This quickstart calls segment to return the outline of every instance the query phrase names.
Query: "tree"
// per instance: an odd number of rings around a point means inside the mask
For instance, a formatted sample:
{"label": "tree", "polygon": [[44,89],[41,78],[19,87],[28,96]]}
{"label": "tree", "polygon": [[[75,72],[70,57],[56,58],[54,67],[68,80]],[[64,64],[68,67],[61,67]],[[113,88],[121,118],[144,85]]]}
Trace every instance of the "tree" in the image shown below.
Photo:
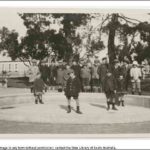
{"label": "tree", "polygon": [[[107,14],[105,18],[101,23],[100,27],[100,34],[101,36],[103,31],[104,32],[108,34],[108,53],[110,65],[112,68],[114,65],[114,59],[119,58],[122,60],[123,60],[125,56],[129,56],[130,50],[131,50],[131,46],[134,45],[134,40],[136,32],[141,32],[139,26],[141,22],[138,20],[130,18],[127,17],[122,14],[116,13],[112,13],[114,14]],[[122,49],[119,48],[121,45],[116,46],[115,43],[115,39],[118,38],[122,43],[123,44]],[[128,36],[131,36],[132,38],[130,43],[128,43]]]}
{"label": "tree", "polygon": [[109,60],[110,64],[114,64],[114,60],[116,56],[115,47],[115,42],[114,44],[115,40],[115,36],[118,22],[118,14],[112,14],[112,16],[111,20],[108,25],[109,30],[108,43],[108,50]]}
{"label": "tree", "polygon": [[[104,43],[102,39],[103,34],[107,34],[108,38],[108,54],[111,66],[113,66],[114,59],[118,58],[123,61],[124,56],[129,56],[133,48],[139,53],[144,60],[144,57],[148,57],[147,53],[149,52],[148,49],[150,46],[150,24],[146,22],[142,22],[138,20],[126,17],[122,14],[116,13],[103,15],[101,14],[60,14],[38,13],[23,13],[18,15],[22,18],[27,29],[27,35],[21,39],[21,43],[18,42],[18,33],[15,31],[10,31],[6,28],[3,28],[0,32],[1,37],[1,41],[0,48],[8,50],[9,55],[14,59],[19,58],[23,61],[33,59],[42,60],[47,57],[51,57],[52,53],[54,53],[57,60],[62,59],[66,61],[72,60],[74,59],[79,60],[79,55],[81,51],[83,44],[86,48],[86,52],[94,54],[98,52],[104,48]],[[139,48],[134,40],[138,33],[140,38],[143,42],[147,43],[147,47],[143,46],[141,54],[138,49]],[[96,26],[91,25],[92,19],[98,19],[100,23]],[[117,45],[116,46],[115,39],[118,38],[121,44]],[[81,34],[77,31],[80,29],[85,32]],[[87,39],[85,43],[83,43],[83,39]],[[129,36],[132,40],[128,41]],[[93,38],[96,34],[97,38]]]}
{"label": "tree", "polygon": [[[21,48],[24,49],[24,57],[29,58],[34,58],[40,60],[48,56],[50,56],[51,52],[54,52],[58,59],[60,59],[69,60],[73,55],[74,51],[76,48],[80,43],[80,38],[76,33],[76,28],[82,24],[84,24],[86,21],[87,14],[59,14],[39,13],[22,13],[24,14],[19,14],[21,18],[22,18],[27,29],[27,35],[22,39]],[[54,29],[51,27],[53,24],[58,25],[58,29]]]}
{"label": "tree", "polygon": [[0,30],[0,51],[6,50],[9,55],[12,59],[12,60],[16,60],[14,59],[18,58],[19,45],[18,38],[18,34],[15,30],[11,30],[11,32],[8,28],[4,27],[1,29]]}
{"label": "tree", "polygon": [[[88,16],[86,25],[80,26],[78,29],[78,33],[80,36],[81,41],[82,45],[82,49],[86,50],[82,56],[80,57],[84,58],[88,56],[87,55],[95,56],[93,55],[95,55],[105,48],[104,42],[102,38],[101,32],[99,32],[103,29],[101,27],[103,20],[103,16],[102,14],[94,13],[95,14],[91,14]],[[96,24],[95,22],[96,20]]]}
{"label": "tree", "polygon": [[78,58],[75,60],[79,60],[79,58],[75,57],[79,55],[79,50],[77,49],[80,49],[80,45],[82,44],[80,35],[76,33],[77,28],[83,25],[86,25],[87,24],[87,20],[89,16],[89,14],[74,14],[70,13],[72,14],[53,14],[54,18],[63,18],[61,22],[63,24],[63,28],[62,30],[64,37],[67,41],[65,54],[64,56],[64,60],[68,60],[72,61],[73,59]]}

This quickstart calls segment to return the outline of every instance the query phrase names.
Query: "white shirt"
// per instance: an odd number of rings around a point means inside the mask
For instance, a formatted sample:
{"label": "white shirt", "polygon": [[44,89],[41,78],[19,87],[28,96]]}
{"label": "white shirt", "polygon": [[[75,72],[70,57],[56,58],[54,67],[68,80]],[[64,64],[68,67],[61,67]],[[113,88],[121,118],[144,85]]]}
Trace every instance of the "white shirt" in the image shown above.
{"label": "white shirt", "polygon": [[132,82],[137,81],[135,82],[140,82],[139,76],[140,77],[142,77],[141,69],[137,67],[133,68],[135,67],[131,68],[130,73],[130,75],[133,79],[132,80]]}

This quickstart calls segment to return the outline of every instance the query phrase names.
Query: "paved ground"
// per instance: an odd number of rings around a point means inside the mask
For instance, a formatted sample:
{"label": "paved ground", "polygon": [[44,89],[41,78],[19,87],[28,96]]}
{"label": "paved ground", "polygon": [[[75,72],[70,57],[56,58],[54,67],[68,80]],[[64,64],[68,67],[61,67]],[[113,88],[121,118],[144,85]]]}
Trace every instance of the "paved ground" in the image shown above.
{"label": "paved ground", "polygon": [[0,87],[0,96],[5,95],[10,95],[23,94],[29,93],[31,91],[28,89],[23,88],[25,89],[22,88],[4,88]]}
{"label": "paved ground", "polygon": [[66,113],[67,109],[66,104],[66,99],[61,96],[57,95],[58,96],[49,97],[52,99],[48,100],[49,99],[45,100],[45,104],[43,105],[37,105],[29,103],[30,104],[25,104],[13,105],[4,107],[4,106],[0,108],[0,120],[14,121],[21,122],[41,123],[62,124],[83,124],[81,125],[90,124],[102,124],[123,123],[132,123],[150,121],[150,109],[145,108],[143,107],[127,106],[123,109],[122,107],[118,108],[118,111],[107,111],[106,109],[106,105],[101,97],[101,102],[97,101],[91,98],[90,99],[85,96],[81,96],[81,110],[84,114],[80,115],[76,113],[75,102],[73,101],[72,113],[68,114]]}
{"label": "paved ground", "polygon": [[85,125],[79,124],[59,124],[41,123],[26,123],[20,122],[4,121],[0,121],[0,133],[3,134],[98,134],[102,136],[102,134],[144,134],[150,134],[150,122],[135,123],[119,124],[96,124],[98,125],[93,124],[89,125],[90,124]]}
{"label": "paved ground", "polygon": [[[125,108],[118,108],[118,111],[106,111],[105,96],[101,94],[81,94],[80,98],[81,104],[81,109],[83,112],[82,116],[75,113],[75,103],[76,102],[72,101],[72,106],[73,106],[71,115],[66,113],[67,108],[66,107],[66,100],[63,93],[47,93],[44,97],[45,105],[35,105],[33,100],[28,103],[3,106],[0,107],[0,133],[10,133],[39,134],[37,133],[48,134],[50,133],[55,134],[101,134],[128,133],[150,133],[150,109],[148,108],[133,106],[128,106],[127,104]],[[1,94],[20,94],[24,93],[25,94],[29,94],[29,90],[17,89],[11,89],[2,91],[0,93]]]}

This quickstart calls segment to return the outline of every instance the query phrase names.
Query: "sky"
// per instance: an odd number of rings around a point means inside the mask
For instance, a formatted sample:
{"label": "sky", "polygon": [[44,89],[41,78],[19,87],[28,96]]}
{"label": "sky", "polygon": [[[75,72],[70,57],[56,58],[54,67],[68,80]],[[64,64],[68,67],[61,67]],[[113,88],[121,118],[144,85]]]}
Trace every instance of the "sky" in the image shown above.
{"label": "sky", "polygon": [[[23,26],[23,21],[18,15],[19,12],[43,12],[43,8],[42,10],[40,9],[35,9],[35,10],[30,8],[30,9],[12,8],[7,8],[3,9],[0,9],[0,28],[4,26],[8,27],[10,30],[14,29],[18,32],[20,37],[25,35],[26,33],[26,29],[24,25]],[[149,21],[150,23],[150,15],[148,15],[149,12],[145,10],[131,10],[127,11],[123,10],[124,11],[118,11],[120,12],[124,14],[124,15],[128,17],[137,19],[143,21]],[[53,11],[49,9],[45,9],[44,13],[45,12],[55,12],[57,11]],[[100,12],[106,13],[111,12],[109,9],[109,11],[105,10]],[[82,10],[83,12],[85,11],[83,10]],[[64,12],[63,10],[62,12]],[[66,13],[66,10],[65,11]]]}
{"label": "sky", "polygon": [[19,16],[17,13],[17,10],[8,9],[2,10],[4,9],[0,10],[0,28],[2,28],[4,26],[8,28],[9,30],[13,30],[15,29],[19,34],[19,36],[24,36],[26,33],[26,29],[24,25],[23,26],[23,21]]}

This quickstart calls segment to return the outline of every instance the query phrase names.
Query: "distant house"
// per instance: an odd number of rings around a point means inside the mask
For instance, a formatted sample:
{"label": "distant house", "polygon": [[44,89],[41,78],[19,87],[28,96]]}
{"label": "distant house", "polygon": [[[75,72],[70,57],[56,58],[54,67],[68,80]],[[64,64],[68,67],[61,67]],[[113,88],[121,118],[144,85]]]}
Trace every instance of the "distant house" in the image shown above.
{"label": "distant house", "polygon": [[[25,77],[27,72],[28,68],[23,62],[18,60],[14,61],[12,61],[10,57],[6,55],[3,55],[3,53],[0,53],[0,76],[2,75],[3,71],[6,71],[8,75],[8,77],[13,77],[11,78],[16,77]],[[28,62],[24,62],[28,65],[30,64]]]}
{"label": "distant house", "polygon": [[[2,72],[5,71],[6,71],[10,78],[11,77],[25,77],[27,72],[28,68],[25,64],[24,66],[24,63],[20,61],[0,61],[0,73],[2,76]],[[28,63],[27,61],[26,63]]]}

